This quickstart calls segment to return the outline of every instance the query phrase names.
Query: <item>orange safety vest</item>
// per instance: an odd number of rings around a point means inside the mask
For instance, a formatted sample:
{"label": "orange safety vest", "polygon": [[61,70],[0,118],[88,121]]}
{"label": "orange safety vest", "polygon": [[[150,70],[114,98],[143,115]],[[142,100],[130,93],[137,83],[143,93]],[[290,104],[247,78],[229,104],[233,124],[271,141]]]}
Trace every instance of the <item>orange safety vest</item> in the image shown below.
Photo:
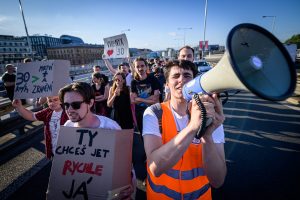
{"label": "orange safety vest", "polygon": [[[211,200],[211,190],[209,182],[205,174],[204,174],[202,158],[202,144],[196,144],[192,143],[188,148],[181,158],[174,166],[159,177],[155,177],[150,171],[147,162],[147,199],[150,200],[178,199],[183,200],[191,199]],[[162,125],[162,135],[163,145],[171,140],[177,135],[176,124],[173,115],[169,106],[169,101],[161,104],[162,111],[162,117],[161,121]]]}

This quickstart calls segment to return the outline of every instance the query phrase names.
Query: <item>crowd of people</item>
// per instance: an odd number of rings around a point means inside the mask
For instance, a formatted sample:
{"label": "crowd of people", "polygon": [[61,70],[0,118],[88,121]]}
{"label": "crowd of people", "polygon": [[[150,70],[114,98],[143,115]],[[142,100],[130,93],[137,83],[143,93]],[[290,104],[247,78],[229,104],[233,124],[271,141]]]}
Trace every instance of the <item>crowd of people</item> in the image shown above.
{"label": "crowd of people", "polygon": [[[129,58],[115,69],[108,60],[104,60],[108,69],[113,76],[111,83],[101,71],[99,66],[93,66],[92,83],[74,82],[62,88],[56,96],[47,97],[47,107],[37,112],[33,112],[25,108],[20,100],[11,98],[12,104],[22,117],[32,121],[36,120],[43,121],[45,126],[46,154],[47,158],[51,159],[55,156],[55,152],[60,126],[115,129],[134,129],[140,133],[140,139],[144,146],[145,171],[147,171],[145,183],[147,190],[147,199],[211,199],[211,187],[219,187],[223,184],[226,174],[226,166],[224,148],[224,131],[222,123],[225,119],[222,106],[216,94],[210,95],[204,95],[200,97],[206,109],[207,115],[214,120],[207,128],[202,138],[198,139],[194,137],[201,126],[201,110],[194,100],[187,102],[183,97],[182,93],[183,85],[194,78],[198,72],[193,62],[194,50],[188,45],[179,50],[178,59],[169,61],[159,59],[149,60],[140,57],[130,62]],[[125,198],[133,192],[134,187],[123,192]],[[11,74],[10,66],[7,66],[8,74]],[[5,84],[8,89],[13,84]],[[8,83],[13,82],[10,78]]]}

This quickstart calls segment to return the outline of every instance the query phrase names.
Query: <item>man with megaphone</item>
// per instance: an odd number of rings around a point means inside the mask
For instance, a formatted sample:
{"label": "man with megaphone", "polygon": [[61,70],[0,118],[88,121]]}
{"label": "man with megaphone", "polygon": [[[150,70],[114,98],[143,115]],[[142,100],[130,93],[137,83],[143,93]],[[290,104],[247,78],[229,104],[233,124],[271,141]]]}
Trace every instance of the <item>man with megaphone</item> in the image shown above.
{"label": "man with megaphone", "polygon": [[[292,95],[296,85],[296,74],[295,67],[288,52],[279,40],[265,29],[254,24],[243,23],[236,26],[229,32],[226,43],[227,51],[219,62],[212,70],[193,79],[197,72],[193,63],[184,60],[167,63],[165,70],[166,85],[170,88],[171,100],[161,104],[156,104],[146,109],[143,120],[144,124],[143,133],[145,149],[147,157],[147,195],[148,199],[211,199],[210,185],[214,187],[219,187],[223,184],[226,174],[226,168],[224,148],[222,141],[216,144],[217,133],[224,133],[222,124],[225,118],[223,113],[222,106],[215,92],[226,92],[232,90],[240,90],[249,91],[264,99],[274,101],[282,101]],[[205,109],[207,115],[212,121],[205,131]],[[186,111],[190,100],[192,101],[191,112],[191,118],[187,117]],[[199,97],[199,93],[206,95]]]}
{"label": "man with megaphone", "polygon": [[153,105],[146,109],[143,120],[143,130],[144,144],[147,157],[147,199],[180,199],[184,198],[193,199],[211,199],[211,190],[210,186],[217,188],[221,186],[225,179],[227,169],[226,166],[224,148],[224,133],[222,124],[225,119],[222,106],[216,94],[200,96],[200,99],[206,110],[207,117],[214,119],[208,127],[200,139],[195,138],[195,135],[202,126],[202,114],[201,109],[194,99],[190,102],[186,101],[182,93],[184,84],[192,80],[197,73],[196,67],[192,62],[185,60],[167,62],[164,70],[164,74],[166,79],[166,83],[170,90],[171,97],[169,101],[159,104]]}

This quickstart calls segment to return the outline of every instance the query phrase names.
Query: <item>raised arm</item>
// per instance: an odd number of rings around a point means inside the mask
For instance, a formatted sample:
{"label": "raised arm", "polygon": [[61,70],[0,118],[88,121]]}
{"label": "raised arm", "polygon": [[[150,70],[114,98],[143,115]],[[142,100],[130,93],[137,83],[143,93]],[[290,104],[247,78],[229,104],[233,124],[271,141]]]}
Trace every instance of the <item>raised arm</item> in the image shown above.
{"label": "raised arm", "polygon": [[117,70],[113,68],[113,67],[109,60],[107,59],[103,59],[105,63],[106,66],[110,72],[114,75],[117,73]]}
{"label": "raised arm", "polygon": [[14,101],[13,99],[12,105],[23,118],[30,121],[34,121],[36,120],[34,116],[34,113],[31,111],[26,109],[22,104],[21,100],[19,99],[15,99]]}

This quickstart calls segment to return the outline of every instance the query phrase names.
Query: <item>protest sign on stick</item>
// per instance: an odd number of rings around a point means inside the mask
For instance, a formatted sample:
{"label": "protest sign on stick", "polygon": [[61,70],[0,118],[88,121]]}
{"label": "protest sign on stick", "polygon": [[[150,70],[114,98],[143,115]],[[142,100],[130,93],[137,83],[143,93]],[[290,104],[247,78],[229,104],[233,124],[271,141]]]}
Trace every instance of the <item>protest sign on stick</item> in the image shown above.
{"label": "protest sign on stick", "polygon": [[70,82],[69,73],[70,61],[64,60],[50,60],[48,61],[40,61],[25,63],[21,63],[17,65],[17,72],[15,90],[14,95],[14,99],[39,98],[37,97],[57,96],[59,89],[63,87]]}
{"label": "protest sign on stick", "polygon": [[81,128],[67,127],[61,126],[56,152],[52,165],[47,196],[47,199],[105,199],[112,198],[119,194],[111,195],[114,191],[119,191],[131,184],[132,151],[133,135],[133,130],[119,130],[97,129]]}
{"label": "protest sign on stick", "polygon": [[122,35],[117,35],[112,37],[104,38],[104,51],[103,58],[107,59],[114,58],[124,58],[129,57],[129,51],[128,42],[125,34],[120,34]]}

